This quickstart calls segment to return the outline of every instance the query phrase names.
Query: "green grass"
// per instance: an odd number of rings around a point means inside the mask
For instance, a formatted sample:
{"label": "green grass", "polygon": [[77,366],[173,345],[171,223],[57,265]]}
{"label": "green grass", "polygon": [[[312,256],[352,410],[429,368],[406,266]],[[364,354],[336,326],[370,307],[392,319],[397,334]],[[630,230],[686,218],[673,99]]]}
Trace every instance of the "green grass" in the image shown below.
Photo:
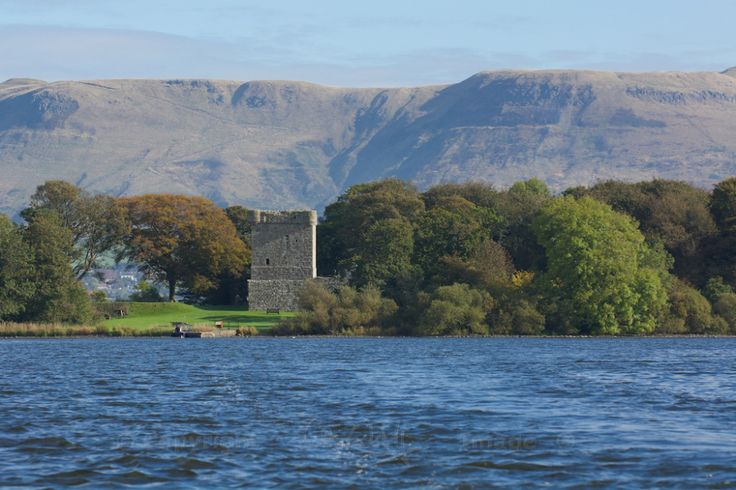
{"label": "green grass", "polygon": [[230,328],[245,326],[254,326],[260,331],[268,330],[282,319],[295,314],[288,311],[280,314],[267,314],[263,311],[249,311],[242,307],[218,306],[196,306],[179,303],[127,303],[129,310],[128,317],[102,321],[102,326],[148,328],[165,325],[170,326],[172,322],[183,322],[195,325],[213,325],[217,321],[223,321],[225,327]]}

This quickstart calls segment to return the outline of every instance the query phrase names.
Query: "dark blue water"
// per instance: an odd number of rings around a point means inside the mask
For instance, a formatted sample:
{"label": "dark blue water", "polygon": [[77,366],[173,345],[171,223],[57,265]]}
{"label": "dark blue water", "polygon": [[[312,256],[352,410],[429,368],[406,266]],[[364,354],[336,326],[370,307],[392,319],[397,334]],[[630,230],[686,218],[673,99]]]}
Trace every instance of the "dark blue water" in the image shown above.
{"label": "dark blue water", "polygon": [[221,339],[213,340],[146,339],[0,340],[0,487],[60,487],[80,485],[90,488],[146,485],[150,488],[276,487],[280,488],[539,487],[613,487],[722,488],[736,485],[736,339]]}

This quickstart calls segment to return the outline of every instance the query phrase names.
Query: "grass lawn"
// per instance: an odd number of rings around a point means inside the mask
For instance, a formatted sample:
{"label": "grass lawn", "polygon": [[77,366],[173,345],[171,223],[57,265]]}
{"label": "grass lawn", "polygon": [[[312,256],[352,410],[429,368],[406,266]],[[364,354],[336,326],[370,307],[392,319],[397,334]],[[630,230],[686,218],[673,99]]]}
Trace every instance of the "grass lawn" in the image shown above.
{"label": "grass lawn", "polygon": [[124,318],[119,318],[103,321],[101,325],[113,327],[124,326],[128,327],[147,328],[165,325],[169,326],[173,322],[184,322],[196,325],[213,325],[217,321],[223,321],[225,327],[232,328],[243,326],[252,326],[264,331],[269,329],[283,318],[290,317],[295,313],[287,312],[279,314],[267,314],[263,311],[249,311],[242,307],[226,306],[196,306],[179,303],[144,303],[130,302],[129,307],[129,315]]}

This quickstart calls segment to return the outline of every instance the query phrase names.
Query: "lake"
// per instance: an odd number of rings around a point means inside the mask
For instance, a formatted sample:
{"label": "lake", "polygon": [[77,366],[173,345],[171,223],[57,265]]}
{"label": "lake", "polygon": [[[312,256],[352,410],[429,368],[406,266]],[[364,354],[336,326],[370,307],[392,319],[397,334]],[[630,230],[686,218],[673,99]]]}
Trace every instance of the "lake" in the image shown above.
{"label": "lake", "polygon": [[736,486],[736,339],[693,338],[677,339],[454,339],[270,338],[191,340],[159,339],[0,340],[0,487],[62,487],[81,484],[90,488],[136,486],[189,488],[240,487],[316,488],[517,487],[535,488],[650,487],[682,488]]}

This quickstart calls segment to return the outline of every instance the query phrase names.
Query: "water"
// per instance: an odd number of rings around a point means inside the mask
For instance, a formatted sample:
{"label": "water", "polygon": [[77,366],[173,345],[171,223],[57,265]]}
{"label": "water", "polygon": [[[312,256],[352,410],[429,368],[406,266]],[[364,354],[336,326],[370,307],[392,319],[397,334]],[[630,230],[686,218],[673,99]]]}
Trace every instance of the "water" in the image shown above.
{"label": "water", "polygon": [[0,341],[0,487],[60,487],[80,485],[90,488],[146,485],[150,488],[276,487],[290,488],[543,487],[547,488],[638,487],[696,488],[736,486],[736,339],[314,339],[93,339]]}

